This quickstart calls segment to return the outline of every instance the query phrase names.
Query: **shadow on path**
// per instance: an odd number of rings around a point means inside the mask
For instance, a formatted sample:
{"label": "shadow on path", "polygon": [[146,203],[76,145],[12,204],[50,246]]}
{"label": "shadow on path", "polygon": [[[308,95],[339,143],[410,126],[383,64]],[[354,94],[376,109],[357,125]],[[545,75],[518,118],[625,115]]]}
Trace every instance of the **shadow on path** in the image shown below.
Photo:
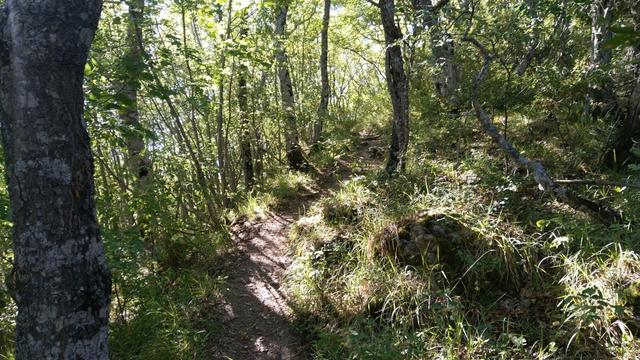
{"label": "shadow on path", "polygon": [[293,313],[281,288],[281,281],[285,271],[290,263],[286,241],[289,229],[294,220],[292,216],[269,213],[264,219],[252,222],[247,221],[232,226],[232,234],[237,250],[224,259],[226,271],[229,275],[226,285],[224,300],[220,307],[222,330],[219,337],[213,340],[214,356],[218,359],[248,360],[253,359],[306,359],[301,336],[291,324]]}

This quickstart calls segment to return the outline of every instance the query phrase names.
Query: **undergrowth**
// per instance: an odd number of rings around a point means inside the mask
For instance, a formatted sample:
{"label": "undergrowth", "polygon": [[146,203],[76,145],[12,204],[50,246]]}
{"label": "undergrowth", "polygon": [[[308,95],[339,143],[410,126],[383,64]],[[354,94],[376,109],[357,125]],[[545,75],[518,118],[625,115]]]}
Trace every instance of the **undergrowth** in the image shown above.
{"label": "undergrowth", "polygon": [[[435,127],[418,138],[429,139],[432,149],[424,153],[420,143],[406,172],[390,179],[370,170],[341,180],[332,192],[318,201],[293,227],[289,240],[296,258],[287,275],[287,286],[300,315],[310,320],[309,330],[313,335],[313,357],[319,359],[476,359],[483,358],[510,359],[637,358],[640,354],[639,330],[640,288],[638,238],[631,223],[640,208],[640,197],[629,189],[587,186],[577,189],[584,197],[611,204],[627,216],[625,223],[605,227],[588,214],[574,210],[538,191],[527,174],[505,163],[492,145],[473,135],[473,125],[459,128],[473,140],[461,145],[458,156],[443,155],[437,150],[451,139],[441,131],[448,129]],[[558,175],[592,174],[587,162],[598,150],[585,145],[579,153],[566,154],[567,144],[582,141],[574,137],[593,132],[582,128],[558,140],[524,148],[530,156],[544,159]],[[528,132],[537,131],[524,121],[514,122],[514,141],[525,143]],[[617,179],[631,174],[613,172],[606,175]]]}

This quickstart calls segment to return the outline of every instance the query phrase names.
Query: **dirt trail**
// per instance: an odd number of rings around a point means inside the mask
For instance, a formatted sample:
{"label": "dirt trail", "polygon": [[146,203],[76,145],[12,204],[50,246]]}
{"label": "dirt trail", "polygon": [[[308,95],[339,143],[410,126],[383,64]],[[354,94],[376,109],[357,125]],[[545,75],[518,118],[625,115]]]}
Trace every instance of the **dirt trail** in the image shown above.
{"label": "dirt trail", "polygon": [[253,221],[246,221],[233,226],[232,231],[237,250],[226,259],[228,277],[226,285],[225,300],[221,305],[222,337],[217,340],[215,356],[220,359],[246,360],[253,359],[278,359],[289,360],[306,359],[301,336],[291,324],[293,314],[281,285],[283,275],[290,263],[286,241],[290,226],[296,220],[292,214],[283,214],[269,213],[265,218]]}
{"label": "dirt trail", "polygon": [[[291,262],[291,258],[287,244],[287,238],[291,225],[299,218],[305,207],[309,205],[323,193],[336,186],[338,178],[345,178],[353,174],[349,162],[337,159],[335,168],[329,173],[324,174],[318,183],[322,187],[300,195],[298,201],[291,202],[289,209],[277,213],[271,212],[261,219],[241,222],[232,226],[232,233],[236,248],[225,260],[225,272],[228,276],[223,302],[220,306],[220,315],[222,326],[220,334],[212,344],[215,359],[249,360],[254,359],[263,360],[279,359],[284,360],[300,360],[307,359],[308,355],[301,335],[292,325],[293,312],[288,303],[288,299],[281,286],[284,274]],[[379,155],[369,153],[373,145],[379,145],[377,137],[361,137],[361,144],[354,152],[359,160],[372,160]]]}

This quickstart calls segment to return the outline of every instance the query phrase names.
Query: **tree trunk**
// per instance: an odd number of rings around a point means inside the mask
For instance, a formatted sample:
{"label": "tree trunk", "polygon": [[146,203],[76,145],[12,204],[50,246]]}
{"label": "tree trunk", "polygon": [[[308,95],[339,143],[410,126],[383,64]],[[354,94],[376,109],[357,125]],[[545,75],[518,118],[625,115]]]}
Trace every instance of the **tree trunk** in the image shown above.
{"label": "tree trunk", "polygon": [[539,25],[542,21],[542,20],[538,13],[538,0],[524,0],[527,4],[528,8],[528,14],[531,20],[531,28],[530,26],[531,37],[528,50],[523,58],[516,67],[516,74],[520,76],[524,75],[531,62],[532,62],[536,54],[540,40],[540,32]]}
{"label": "tree trunk", "polygon": [[425,31],[429,31],[429,37],[431,45],[432,54],[436,68],[434,82],[438,95],[453,105],[460,105],[459,93],[460,75],[457,64],[455,60],[455,48],[453,39],[449,33],[439,27],[440,21],[439,12],[449,1],[441,1],[434,3],[430,0],[413,0],[413,5],[414,9],[417,14],[417,20],[415,29],[415,33],[419,34]]}
{"label": "tree trunk", "polygon": [[321,52],[320,61],[321,83],[321,98],[318,112],[318,116],[314,125],[312,141],[313,144],[317,144],[321,139],[325,120],[327,115],[330,96],[330,90],[328,70],[328,34],[330,18],[331,0],[324,0],[324,7],[321,37]]}
{"label": "tree trunk", "polygon": [[613,19],[613,11],[616,0],[597,0],[592,3],[591,8],[592,25],[590,63],[588,72],[592,75],[597,74],[598,79],[592,81],[589,87],[586,104],[587,111],[594,117],[601,117],[606,116],[611,118],[614,122],[620,119],[620,112],[615,94],[613,81],[608,73],[600,73],[606,70],[610,66],[612,57],[612,51],[604,45],[613,36],[610,29]]}
{"label": "tree trunk", "polygon": [[[133,197],[143,197],[147,193],[152,170],[152,163],[146,151],[145,139],[142,134],[142,127],[139,114],[138,97],[142,72],[144,67],[142,25],[145,4],[143,0],[131,0],[127,2],[129,17],[126,38],[127,43],[124,58],[125,62],[122,87],[122,93],[129,101],[119,109],[119,116],[122,122],[129,130],[125,136],[125,145],[128,153],[127,162],[127,168],[136,180],[133,187]],[[148,239],[149,220],[144,213],[144,205],[133,208],[135,219],[130,219],[131,223],[137,223],[137,229],[142,238]]]}
{"label": "tree trunk", "polygon": [[[216,140],[217,144],[217,162],[221,187],[221,191],[224,205],[227,206],[229,202],[227,194],[228,187],[226,173],[226,147],[223,124],[224,126],[224,76],[221,75],[218,84],[218,103],[216,120],[217,118]],[[229,0],[227,12],[227,24],[224,41],[230,39],[231,29],[232,1]],[[226,65],[226,46],[223,45],[220,56],[221,68],[223,75]]]}
{"label": "tree trunk", "polygon": [[[247,79],[248,69],[242,58],[238,70],[238,104],[241,120],[241,131],[240,148],[242,160],[245,186],[248,191],[252,190],[255,184],[255,178],[251,142],[251,127],[248,108],[248,98]],[[245,41],[248,31],[246,25],[246,17],[242,17],[242,27],[239,34],[241,41]]]}
{"label": "tree trunk", "polygon": [[2,131],[13,224],[15,295],[18,311],[16,327],[16,359],[108,359],[107,333],[111,283],[98,226],[94,201],[93,161],[89,138],[83,118],[83,70],[97,26],[102,4],[100,0],[37,1],[7,0],[0,22],[2,33],[1,65]]}
{"label": "tree trunk", "polygon": [[380,0],[379,5],[381,15],[381,19],[385,36],[386,50],[385,61],[386,77],[387,85],[393,108],[393,112],[392,135],[389,156],[385,169],[388,174],[392,174],[405,168],[405,156],[409,140],[409,107],[408,82],[404,67],[404,62],[400,43],[403,37],[400,29],[395,22],[395,7],[394,0]]}
{"label": "tree trunk", "polygon": [[143,48],[141,23],[142,23],[144,11],[144,0],[131,0],[127,2],[129,15],[129,20],[126,39],[127,43],[126,52],[124,58],[126,64],[122,92],[129,101],[120,108],[119,115],[121,120],[130,130],[126,136],[126,146],[128,153],[128,157],[127,161],[129,170],[137,179],[137,190],[143,191],[151,170],[151,161],[145,153],[146,148],[143,136],[141,131],[142,127],[140,121],[138,106],[138,94],[140,87],[140,77],[144,66],[143,59]]}
{"label": "tree trunk", "polygon": [[541,163],[526,157],[508,141],[506,137],[502,134],[494,124],[491,115],[485,111],[481,103],[480,96],[480,85],[488,75],[493,57],[481,43],[474,38],[465,35],[463,40],[471,43],[479,50],[483,58],[483,65],[480,71],[473,81],[471,103],[484,130],[501,149],[507,155],[520,165],[528,169],[532,174],[540,189],[548,193],[554,194],[559,200],[576,209],[582,209],[590,211],[601,219],[604,223],[609,224],[622,221],[622,217],[618,212],[608,207],[583,198],[575,194],[566,187],[554,181]]}
{"label": "tree trunk", "polygon": [[290,168],[294,170],[308,171],[310,166],[300,145],[295,110],[295,102],[291,78],[288,67],[288,60],[284,44],[285,33],[288,9],[288,0],[276,0],[276,19],[275,23],[277,72],[280,85],[280,90],[282,102],[282,106],[285,119],[285,148],[287,160]]}
{"label": "tree trunk", "polygon": [[[632,150],[635,144],[640,141],[640,46],[636,46],[632,51],[631,60],[632,66],[631,70],[635,79],[635,83],[628,100],[628,106],[624,115],[620,121],[619,126],[612,142],[605,153],[603,159],[606,166],[615,167],[625,164],[632,158],[635,162],[639,158],[637,154],[633,154]],[[634,17],[635,31],[640,33],[640,11],[637,11]]]}

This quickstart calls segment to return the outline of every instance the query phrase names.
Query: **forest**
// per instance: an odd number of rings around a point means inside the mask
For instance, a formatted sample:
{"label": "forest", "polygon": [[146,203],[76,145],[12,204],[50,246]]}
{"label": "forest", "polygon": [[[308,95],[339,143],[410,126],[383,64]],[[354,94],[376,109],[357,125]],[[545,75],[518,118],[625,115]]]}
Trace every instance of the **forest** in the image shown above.
{"label": "forest", "polygon": [[0,195],[0,360],[71,359],[319,359],[639,359],[640,351],[640,235],[635,227],[640,218],[640,0],[0,0],[0,130],[2,137]]}

